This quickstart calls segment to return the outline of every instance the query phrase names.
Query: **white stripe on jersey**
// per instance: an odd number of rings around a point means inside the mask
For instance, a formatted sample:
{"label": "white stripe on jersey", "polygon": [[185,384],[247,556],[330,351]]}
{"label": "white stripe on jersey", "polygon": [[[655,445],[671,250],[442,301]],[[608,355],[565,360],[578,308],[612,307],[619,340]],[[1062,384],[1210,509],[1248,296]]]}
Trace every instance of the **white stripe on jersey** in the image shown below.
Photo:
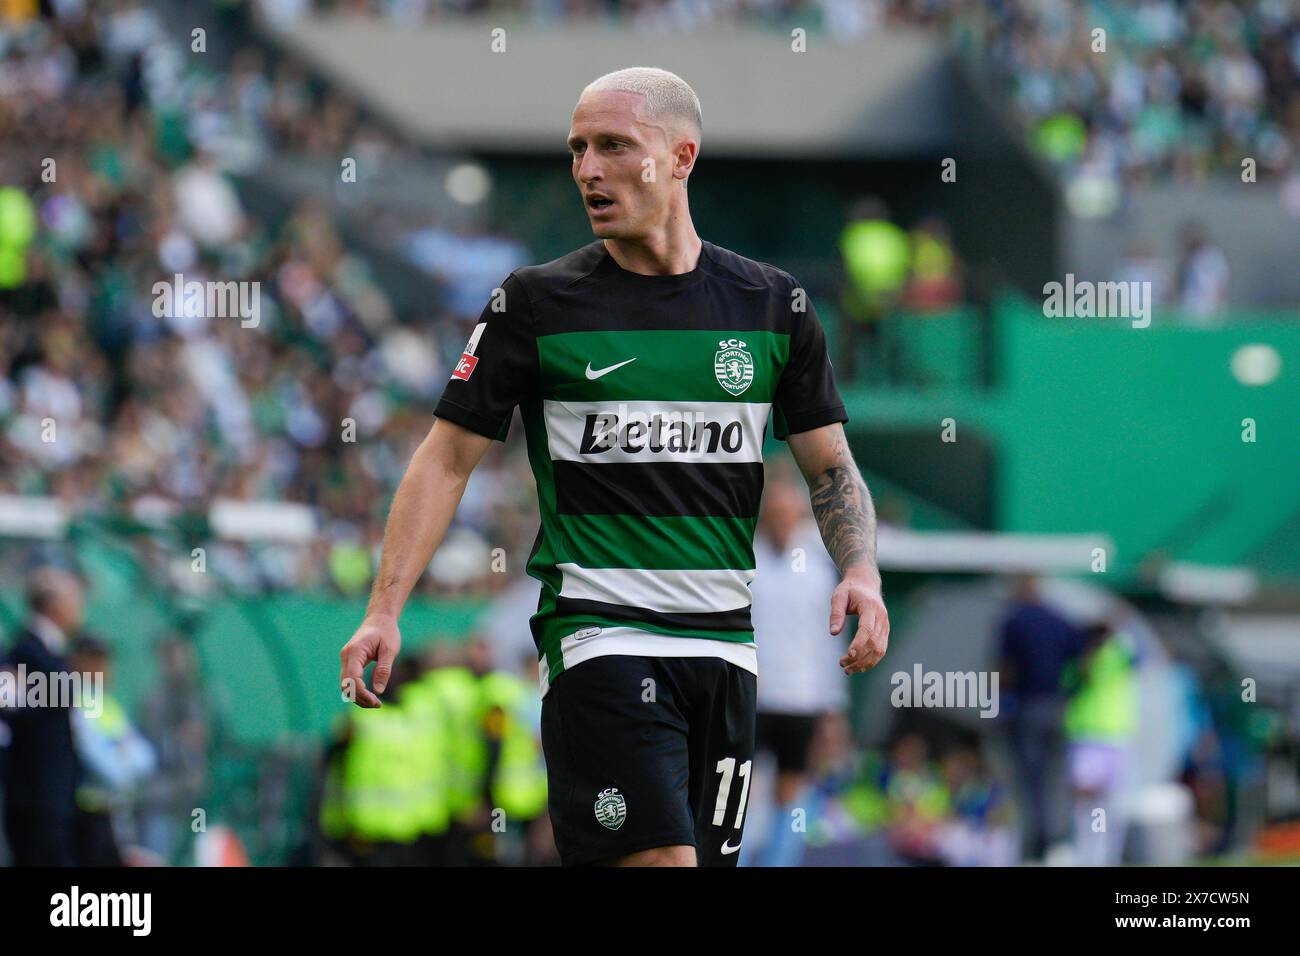
{"label": "white stripe on jersey", "polygon": [[[599,633],[582,639],[576,636],[590,630],[586,628],[561,639],[560,646],[564,670],[568,670],[587,660],[606,655],[621,655],[659,657],[717,657],[728,661],[754,674],[758,674],[756,649],[753,643],[662,635],[630,627],[602,627]],[[543,697],[550,689],[550,672],[545,656],[539,662],[539,681]]]}
{"label": "white stripe on jersey", "polygon": [[614,568],[585,568],[573,563],[558,563],[556,567],[564,573],[560,597],[597,601],[667,613],[704,613],[734,610],[749,607],[751,603],[750,583],[754,580],[755,570],[708,569],[704,570],[657,570]]}

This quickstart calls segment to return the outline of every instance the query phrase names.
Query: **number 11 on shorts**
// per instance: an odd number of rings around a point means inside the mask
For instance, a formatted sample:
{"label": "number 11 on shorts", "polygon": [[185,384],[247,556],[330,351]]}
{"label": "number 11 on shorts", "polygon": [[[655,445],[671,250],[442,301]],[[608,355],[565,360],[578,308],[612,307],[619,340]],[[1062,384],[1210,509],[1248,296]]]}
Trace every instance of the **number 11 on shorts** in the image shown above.
{"label": "number 11 on shorts", "polygon": [[[736,773],[736,759],[732,756],[719,761],[715,771],[722,775],[712,821],[714,826],[723,826],[733,778]],[[752,760],[747,760],[739,767],[739,775],[743,780],[734,826],[735,830],[741,828],[745,811],[750,782],[750,773]]]}

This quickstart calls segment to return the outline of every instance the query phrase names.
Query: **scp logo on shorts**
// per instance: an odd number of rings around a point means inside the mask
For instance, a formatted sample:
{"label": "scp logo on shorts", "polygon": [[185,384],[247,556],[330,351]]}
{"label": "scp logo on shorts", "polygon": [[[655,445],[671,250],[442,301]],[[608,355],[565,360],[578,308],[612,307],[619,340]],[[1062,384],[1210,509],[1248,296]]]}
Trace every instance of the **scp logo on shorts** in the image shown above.
{"label": "scp logo on shorts", "polygon": [[595,814],[597,821],[608,829],[617,830],[622,826],[626,818],[627,812],[625,799],[616,788],[609,788],[600,793],[595,803]]}
{"label": "scp logo on shorts", "polygon": [[475,354],[480,339],[487,323],[478,323],[470,337],[463,353],[451,374],[451,378],[468,381],[477,363],[478,359]]}

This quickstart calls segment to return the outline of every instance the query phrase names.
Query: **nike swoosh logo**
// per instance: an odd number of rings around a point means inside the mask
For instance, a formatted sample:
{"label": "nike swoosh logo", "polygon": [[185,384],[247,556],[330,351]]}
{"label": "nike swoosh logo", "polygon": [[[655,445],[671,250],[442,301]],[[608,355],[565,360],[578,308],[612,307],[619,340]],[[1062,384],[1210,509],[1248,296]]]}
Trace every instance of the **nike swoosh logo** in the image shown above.
{"label": "nike swoosh logo", "polygon": [[627,364],[636,360],[635,357],[619,363],[597,370],[593,370],[589,362],[587,365],[585,373],[588,380],[595,380]]}
{"label": "nike swoosh logo", "polygon": [[724,855],[729,855],[736,852],[740,849],[740,844],[733,846],[730,845],[729,840],[723,842],[724,843],[721,848],[721,853]]}

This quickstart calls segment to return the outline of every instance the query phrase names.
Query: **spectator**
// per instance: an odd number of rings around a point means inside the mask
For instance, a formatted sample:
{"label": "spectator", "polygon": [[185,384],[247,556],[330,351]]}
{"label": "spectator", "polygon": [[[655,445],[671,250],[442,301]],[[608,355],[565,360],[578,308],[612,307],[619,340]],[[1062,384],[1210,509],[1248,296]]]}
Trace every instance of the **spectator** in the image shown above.
{"label": "spectator", "polygon": [[[782,458],[772,465],[764,487],[756,536],[753,617],[758,653],[756,751],[773,754],[776,765],[774,826],[789,827],[790,811],[808,785],[809,752],[819,720],[829,713],[842,713],[847,706],[847,682],[836,663],[848,647],[844,640],[828,636],[826,605],[839,579],[821,544],[819,531],[809,512],[807,491],[788,462]],[[754,845],[781,845],[771,834],[766,840],[754,840]],[[763,856],[759,865],[774,865],[770,856]]]}
{"label": "spectator", "polygon": [[949,795],[929,759],[930,748],[925,738],[916,733],[903,733],[893,744],[880,788],[888,801],[890,817],[889,832],[890,844],[903,861],[916,865],[937,865],[942,862],[938,845],[939,825],[949,812]]}
{"label": "spectator", "polygon": [[919,312],[940,311],[952,308],[962,300],[962,290],[960,266],[947,223],[936,217],[927,217],[918,222],[911,232],[910,272],[903,303],[908,309]]}
{"label": "spectator", "polygon": [[138,810],[140,817],[139,834],[143,847],[165,860],[174,860],[179,850],[181,836],[188,831],[193,812],[207,783],[210,708],[198,680],[197,666],[192,647],[178,635],[167,635],[159,643],[160,680],[156,689],[146,697],[140,710],[141,729],[157,755],[157,771],[143,782]]}
{"label": "spectator", "polygon": [[101,640],[87,635],[79,638],[73,647],[71,661],[75,671],[93,680],[93,693],[83,693],[82,705],[73,712],[74,739],[84,768],[84,781],[77,791],[77,844],[79,864],[85,866],[120,866],[124,864],[121,849],[132,837],[129,813],[136,786],[156,769],[156,758],[151,746],[133,725],[121,703],[107,689],[111,674],[109,649]]}
{"label": "spectator", "polygon": [[[838,240],[846,278],[842,299],[841,340],[839,344],[840,368],[846,379],[852,380],[856,375],[858,354],[864,340],[872,348],[888,348],[881,327],[902,295],[909,271],[910,251],[907,234],[891,220],[887,206],[877,197],[865,197],[853,202],[848,211],[847,222]],[[893,358],[887,354],[883,358],[887,374],[893,378]]]}
{"label": "spectator", "polygon": [[44,565],[32,571],[27,582],[28,619],[18,640],[0,664],[25,689],[36,678],[46,687],[42,701],[24,699],[0,710],[0,718],[7,726],[8,749],[5,780],[4,827],[15,866],[73,866],[78,862],[75,842],[76,790],[82,773],[73,738],[72,717],[74,703],[66,694],[80,683],[66,680],[72,669],[67,656],[71,642],[82,626],[84,614],[83,583],[70,570]]}
{"label": "spectator", "polygon": [[1150,303],[1164,303],[1169,301],[1170,293],[1170,270],[1168,262],[1158,253],[1153,243],[1143,237],[1132,241],[1119,268],[1118,281],[1125,283],[1150,283]]}
{"label": "spectator", "polygon": [[1121,862],[1125,829],[1125,811],[1118,797],[1131,756],[1138,718],[1137,652],[1131,637],[1104,624],[1087,629],[1088,641],[1083,654],[1068,667],[1065,684],[1070,696],[1063,720],[1069,744],[1070,777],[1074,793],[1075,862],[1079,864],[1113,866]]}
{"label": "spectator", "polygon": [[955,866],[1012,866],[1019,860],[1015,834],[1010,822],[1001,784],[993,778],[975,746],[959,746],[951,749],[942,760],[941,773],[949,798],[952,815],[939,825],[936,840],[939,855],[947,864]]}
{"label": "spectator", "polygon": [[1210,240],[1202,227],[1195,223],[1187,223],[1181,231],[1182,250],[1177,270],[1179,307],[1191,322],[1201,325],[1214,321],[1227,306],[1228,298],[1229,266],[1223,251]]}
{"label": "spectator", "polygon": [[1039,860],[1065,836],[1061,810],[1067,805],[1063,762],[1065,746],[1063,719],[1065,704],[1061,683],[1066,666],[1084,651],[1084,634],[1041,600],[1035,576],[1023,573],[1014,580],[1013,605],[1001,628],[1000,686],[1003,697],[1003,715],[1008,724],[1012,751],[1022,792],[1020,812],[1024,857]]}

